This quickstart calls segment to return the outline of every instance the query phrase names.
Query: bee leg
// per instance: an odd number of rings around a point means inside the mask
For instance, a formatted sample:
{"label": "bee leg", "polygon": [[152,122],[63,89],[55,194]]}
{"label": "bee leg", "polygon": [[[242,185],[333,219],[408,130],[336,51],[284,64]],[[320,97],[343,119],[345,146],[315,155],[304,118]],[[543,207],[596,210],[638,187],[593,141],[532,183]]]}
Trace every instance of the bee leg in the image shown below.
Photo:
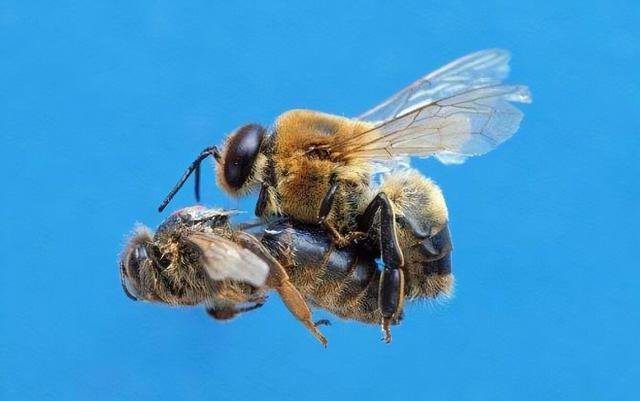
{"label": "bee leg", "polygon": [[396,221],[404,228],[408,228],[414,236],[418,239],[423,239],[427,238],[431,236],[431,230],[430,226],[427,230],[421,228],[411,219],[401,215],[396,215]]}
{"label": "bee leg", "polygon": [[400,224],[403,229],[408,229],[416,239],[420,240],[420,244],[426,261],[432,261],[437,260],[451,253],[452,249],[451,239],[448,224],[444,225],[437,233],[432,227],[428,227],[425,229],[421,228],[411,219],[404,216],[396,216],[396,221]]}
{"label": "bee leg", "polygon": [[333,173],[330,177],[329,181],[330,187],[329,189],[323,198],[318,216],[318,223],[323,224],[330,213],[333,205],[334,198],[338,188],[337,174]]}
{"label": "bee leg", "polygon": [[380,217],[379,232],[380,250],[384,268],[380,280],[378,297],[379,307],[382,315],[381,324],[384,335],[383,340],[387,343],[391,342],[390,324],[398,322],[403,307],[404,297],[404,258],[397,237],[395,214],[391,203],[383,191],[373,199],[359,219],[359,224],[361,229],[368,232],[374,225],[375,218],[378,213]]}
{"label": "bee leg", "polygon": [[330,187],[322,201],[318,217],[318,224],[322,224],[323,226],[328,232],[332,238],[335,245],[339,248],[345,247],[355,241],[363,239],[367,237],[367,234],[363,232],[353,232],[344,236],[339,233],[332,225],[328,224],[326,220],[330,213],[332,208],[335,194],[338,188],[337,174],[333,173],[329,179]]}
{"label": "bee leg", "polygon": [[229,307],[219,308],[221,307],[216,308],[212,308],[208,307],[210,308],[206,308],[206,311],[209,316],[216,320],[230,320],[236,317],[238,313],[234,308]]}
{"label": "bee leg", "polygon": [[262,258],[269,266],[270,270],[266,285],[276,290],[291,313],[326,347],[328,342],[322,333],[321,333],[312,320],[312,315],[311,311],[303,297],[296,287],[290,282],[289,277],[284,268],[255,237],[243,232],[236,232],[236,240],[246,248]]}
{"label": "bee leg", "polygon": [[333,226],[324,221],[322,224],[323,228],[328,232],[332,239],[333,244],[338,248],[342,248],[349,245],[355,241],[362,240],[368,237],[366,232],[357,231],[349,233],[345,235],[340,234]]}
{"label": "bee leg", "polygon": [[231,306],[225,307],[215,307],[217,308],[209,307],[205,309],[208,315],[217,320],[228,320],[232,319],[236,317],[240,314],[258,309],[264,305],[264,301],[262,302],[257,302],[252,305],[241,307],[235,307]]}
{"label": "bee leg", "polygon": [[338,188],[337,176],[334,172],[331,176],[329,181],[330,187],[322,200],[320,209],[318,215],[318,224],[322,224],[323,226],[329,233],[334,240],[334,243],[340,247],[344,246],[344,239],[336,229],[332,225],[328,224],[326,220],[330,213],[333,205],[335,194]]}
{"label": "bee leg", "polygon": [[254,296],[250,298],[250,302],[261,306],[265,304],[268,298],[268,296],[264,294],[262,294],[260,295]]}
{"label": "bee leg", "polygon": [[423,239],[421,243],[423,251],[425,257],[424,261],[433,261],[441,259],[448,255],[450,255],[453,249],[448,225],[445,225],[441,230],[434,235],[427,238]]}
{"label": "bee leg", "polygon": [[269,186],[263,183],[261,187],[255,209],[255,215],[259,217],[262,217],[265,209],[267,205],[267,194],[269,187]]}

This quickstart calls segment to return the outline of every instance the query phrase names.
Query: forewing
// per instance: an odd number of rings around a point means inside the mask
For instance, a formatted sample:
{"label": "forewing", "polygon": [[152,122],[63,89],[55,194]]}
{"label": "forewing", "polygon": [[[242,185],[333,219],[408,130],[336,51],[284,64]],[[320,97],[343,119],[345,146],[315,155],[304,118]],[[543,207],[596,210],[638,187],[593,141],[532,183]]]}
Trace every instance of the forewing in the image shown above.
{"label": "forewing", "polygon": [[432,103],[438,100],[451,97],[474,88],[497,85],[509,74],[509,63],[510,56],[508,51],[500,49],[487,49],[464,56],[426,75],[372,109],[357,117],[358,120],[380,123],[394,119],[421,106]]}
{"label": "forewing", "polygon": [[517,131],[523,115],[511,102],[529,103],[531,99],[527,86],[503,85],[499,83],[508,73],[508,52],[501,50],[485,50],[462,58],[423,78],[359,118],[378,122],[372,129],[332,145],[332,153],[342,153],[342,157],[366,159],[378,166],[393,165],[407,156],[425,157],[434,155],[443,163],[462,163],[467,156],[484,154],[509,138]]}
{"label": "forewing", "polygon": [[266,282],[269,272],[269,268],[266,262],[254,253],[227,239],[213,234],[205,233],[193,233],[187,239],[201,250],[201,262],[209,277],[214,280],[222,280],[229,279],[248,283],[256,287],[262,287]]}
{"label": "forewing", "polygon": [[528,102],[530,97],[527,87],[500,85],[475,89],[423,107],[381,125],[366,133],[366,140],[353,140],[353,145],[349,146],[350,157],[375,161],[392,160],[399,157],[408,156],[426,157],[434,155],[444,163],[460,163],[467,157],[486,153],[508,139],[516,132],[524,114],[509,102]]}

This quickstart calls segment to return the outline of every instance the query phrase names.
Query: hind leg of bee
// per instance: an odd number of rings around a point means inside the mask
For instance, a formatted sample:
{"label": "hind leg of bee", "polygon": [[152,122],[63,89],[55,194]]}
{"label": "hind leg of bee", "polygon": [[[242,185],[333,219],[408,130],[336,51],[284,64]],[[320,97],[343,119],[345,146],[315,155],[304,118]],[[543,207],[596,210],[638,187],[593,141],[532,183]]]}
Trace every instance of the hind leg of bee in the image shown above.
{"label": "hind leg of bee", "polygon": [[376,216],[379,212],[380,220],[378,237],[380,242],[381,257],[384,264],[384,269],[381,275],[378,301],[382,316],[381,323],[385,342],[391,342],[390,324],[398,321],[402,310],[404,299],[404,257],[397,238],[395,213],[392,205],[385,193],[381,192],[373,199],[359,219],[361,230],[369,232],[374,225]]}
{"label": "hind leg of bee", "polygon": [[292,314],[326,347],[328,342],[312,319],[312,315],[311,311],[303,297],[296,287],[290,282],[289,277],[282,265],[273,257],[255,237],[243,232],[236,232],[236,240],[246,248],[262,258],[269,265],[270,270],[266,285],[277,291],[285,304]]}
{"label": "hind leg of bee", "polygon": [[367,234],[363,232],[353,232],[343,236],[332,225],[328,224],[326,220],[332,208],[335,194],[338,188],[337,174],[333,173],[330,178],[330,187],[322,201],[318,217],[318,223],[323,225],[323,226],[331,236],[335,245],[339,248],[345,247],[355,241],[366,238]]}
{"label": "hind leg of bee", "polygon": [[322,224],[327,231],[330,235],[333,243],[338,248],[343,248],[351,244],[355,241],[366,239],[368,236],[366,232],[357,231],[349,233],[345,235],[340,234],[336,229],[325,221]]}

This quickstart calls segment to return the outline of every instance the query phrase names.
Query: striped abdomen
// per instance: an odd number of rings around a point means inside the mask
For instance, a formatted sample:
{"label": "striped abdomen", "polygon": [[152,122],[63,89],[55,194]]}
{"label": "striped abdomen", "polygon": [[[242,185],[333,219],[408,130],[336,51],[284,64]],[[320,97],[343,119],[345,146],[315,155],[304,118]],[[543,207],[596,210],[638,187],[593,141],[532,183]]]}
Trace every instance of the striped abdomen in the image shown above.
{"label": "striped abdomen", "polygon": [[331,240],[326,232],[313,226],[287,223],[271,225],[261,241],[286,269],[292,283],[296,286],[309,302],[338,316],[347,319],[353,319],[368,323],[375,323],[379,322],[378,289],[380,276],[375,259],[376,255],[360,246],[350,246],[339,249],[332,249]]}

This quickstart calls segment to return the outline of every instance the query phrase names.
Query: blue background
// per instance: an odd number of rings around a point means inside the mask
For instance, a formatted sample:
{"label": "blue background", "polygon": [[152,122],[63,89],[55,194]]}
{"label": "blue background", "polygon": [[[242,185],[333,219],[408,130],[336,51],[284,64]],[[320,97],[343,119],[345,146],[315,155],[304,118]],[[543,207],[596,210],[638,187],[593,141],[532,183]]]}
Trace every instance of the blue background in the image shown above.
{"label": "blue background", "polygon": [[[0,1],[0,172],[1,176],[0,399],[133,400],[339,399],[524,400],[638,400],[640,375],[638,267],[640,86],[640,6],[634,1],[529,2],[406,2],[400,5],[329,1],[293,5],[283,1],[224,5],[206,1],[25,2]],[[447,197],[455,243],[456,296],[451,302],[413,305],[390,346],[382,345],[378,327],[338,321],[324,331],[332,342],[326,351],[292,319],[276,296],[261,310],[224,325],[211,321],[200,308],[179,310],[129,301],[121,290],[116,259],[135,221],[154,227],[163,219],[154,209],[194,155],[207,145],[220,143],[225,134],[246,121],[268,124],[283,110],[304,107],[349,116],[359,114],[417,78],[459,56],[487,47],[504,47],[513,51],[511,82],[530,84],[534,97],[518,135],[491,154],[451,168],[423,159],[414,164],[440,183]],[[252,210],[255,197],[239,202],[225,197],[213,184],[213,171],[205,170],[205,204]],[[194,202],[190,188],[176,197],[173,208]]]}

